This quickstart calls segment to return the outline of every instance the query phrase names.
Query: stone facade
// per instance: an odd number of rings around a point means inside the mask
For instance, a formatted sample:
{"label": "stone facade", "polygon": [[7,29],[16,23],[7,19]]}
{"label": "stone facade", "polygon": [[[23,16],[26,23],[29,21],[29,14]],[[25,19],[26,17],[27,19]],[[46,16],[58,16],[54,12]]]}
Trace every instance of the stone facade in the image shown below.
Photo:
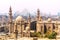
{"label": "stone facade", "polygon": [[[9,27],[8,28],[9,28],[9,33],[15,33],[17,31],[16,35],[18,33],[18,36],[20,34],[21,37],[23,37],[25,32],[26,33],[25,35],[27,34],[28,36],[30,36],[30,32],[32,27],[32,28],[32,30],[34,30],[35,32],[41,32],[43,35],[45,32],[47,32],[47,31],[51,31],[51,32],[56,31],[58,29],[58,26],[60,23],[58,23],[58,21],[53,21],[51,18],[48,18],[48,20],[43,20],[41,15],[40,15],[40,10],[39,9],[37,10],[37,15],[36,15],[36,18],[35,18],[36,20],[32,21],[30,15],[29,15],[28,20],[25,20],[22,16],[18,16],[14,21],[12,21],[12,11],[10,6],[10,10],[9,10]],[[35,30],[33,29],[35,27]],[[33,24],[32,23],[33,23]],[[34,25],[35,24],[35,25]],[[33,25],[34,25],[34,26]],[[33,28],[32,28],[33,27]]]}

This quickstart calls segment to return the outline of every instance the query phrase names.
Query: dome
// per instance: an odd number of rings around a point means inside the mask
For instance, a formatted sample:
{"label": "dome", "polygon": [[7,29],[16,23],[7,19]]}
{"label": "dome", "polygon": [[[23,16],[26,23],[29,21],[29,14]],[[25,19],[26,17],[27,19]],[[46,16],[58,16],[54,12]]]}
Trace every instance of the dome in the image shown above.
{"label": "dome", "polygon": [[16,19],[17,22],[18,20],[18,22],[22,21],[23,17],[22,19],[22,16],[18,16]]}
{"label": "dome", "polygon": [[51,22],[51,18],[48,18],[48,22]]}
{"label": "dome", "polygon": [[28,28],[30,27],[26,27],[26,30],[30,29]]}

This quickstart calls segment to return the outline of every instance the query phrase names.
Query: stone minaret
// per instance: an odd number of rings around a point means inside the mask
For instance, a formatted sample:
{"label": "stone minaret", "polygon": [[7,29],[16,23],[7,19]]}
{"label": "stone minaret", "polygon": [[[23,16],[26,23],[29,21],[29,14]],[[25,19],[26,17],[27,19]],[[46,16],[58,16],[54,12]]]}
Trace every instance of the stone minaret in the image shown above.
{"label": "stone minaret", "polygon": [[28,22],[28,27],[27,25],[28,29],[28,33],[27,36],[30,37],[30,31],[31,19],[30,15],[29,13]]}
{"label": "stone minaret", "polygon": [[44,24],[41,23],[43,23],[42,18],[40,15],[40,11],[41,10],[37,9],[37,17],[35,18],[37,18],[36,22],[37,20],[36,25],[36,31],[39,32],[43,33],[44,31]]}
{"label": "stone minaret", "polygon": [[40,14],[40,12],[38,8],[37,11],[37,18],[35,19],[39,20]]}
{"label": "stone minaret", "polygon": [[31,20],[30,14],[29,13],[28,21],[30,24]]}
{"label": "stone minaret", "polygon": [[41,30],[37,28],[39,28],[39,22],[38,24],[39,21],[40,13],[39,9],[37,9],[37,13],[36,20],[37,21],[36,24],[36,31],[39,32]]}
{"label": "stone minaret", "polygon": [[12,33],[12,29],[13,31],[12,26],[12,10],[10,5],[9,12],[9,33]]}
{"label": "stone minaret", "polygon": [[29,13],[28,22],[28,26],[30,30],[31,21],[31,18]]}

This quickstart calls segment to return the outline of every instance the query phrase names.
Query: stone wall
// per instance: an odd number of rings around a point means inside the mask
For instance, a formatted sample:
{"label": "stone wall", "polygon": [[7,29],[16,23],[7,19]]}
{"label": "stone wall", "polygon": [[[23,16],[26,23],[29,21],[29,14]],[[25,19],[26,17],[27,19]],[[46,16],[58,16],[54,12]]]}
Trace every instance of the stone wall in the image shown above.
{"label": "stone wall", "polygon": [[[17,40],[60,40],[60,39],[37,38],[37,39],[35,38],[35,39],[31,37],[22,37],[22,38],[20,37],[20,38],[17,38]],[[4,40],[16,40],[14,38],[7,38],[5,39],[5,36],[4,37],[2,36],[2,37],[0,37],[0,40],[3,40],[4,39]],[[1,38],[2,38],[2,39]]]}

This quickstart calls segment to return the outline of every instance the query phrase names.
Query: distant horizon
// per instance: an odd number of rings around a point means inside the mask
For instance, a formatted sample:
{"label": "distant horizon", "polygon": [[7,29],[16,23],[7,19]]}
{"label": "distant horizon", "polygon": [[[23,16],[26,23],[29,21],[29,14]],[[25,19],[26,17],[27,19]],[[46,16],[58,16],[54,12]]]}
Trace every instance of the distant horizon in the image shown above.
{"label": "distant horizon", "polygon": [[[23,14],[24,13],[24,14],[32,14],[32,15],[36,15],[37,14],[37,10],[35,11],[33,10],[32,12],[29,12],[28,9],[25,9],[20,12],[20,11],[15,11],[14,13],[12,9],[12,15],[14,15],[14,14]],[[53,15],[60,15],[60,12],[58,12],[57,14],[54,14],[52,15],[52,14],[49,13],[44,13],[40,11],[40,15],[49,15],[49,16],[53,16]],[[4,12],[3,13],[0,13],[0,15],[9,15],[9,10],[8,10],[8,13],[7,12],[4,13]],[[24,12],[25,12],[25,13]],[[59,13],[59,14],[58,14]]]}

